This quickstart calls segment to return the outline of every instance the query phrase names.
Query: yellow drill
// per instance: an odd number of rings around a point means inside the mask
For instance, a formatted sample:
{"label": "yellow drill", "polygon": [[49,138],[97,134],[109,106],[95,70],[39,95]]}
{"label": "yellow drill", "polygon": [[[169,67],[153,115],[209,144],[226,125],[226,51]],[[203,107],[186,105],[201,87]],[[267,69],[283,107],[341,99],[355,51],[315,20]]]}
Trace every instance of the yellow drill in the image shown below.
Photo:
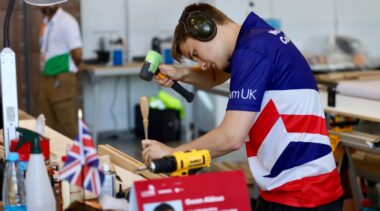
{"label": "yellow drill", "polygon": [[204,167],[209,167],[211,162],[211,158],[209,150],[192,150],[190,151],[182,151],[174,152],[172,155],[163,157],[164,158],[156,159],[151,161],[148,167],[152,172],[157,173],[170,173],[171,176],[184,176],[194,173],[198,170]]}

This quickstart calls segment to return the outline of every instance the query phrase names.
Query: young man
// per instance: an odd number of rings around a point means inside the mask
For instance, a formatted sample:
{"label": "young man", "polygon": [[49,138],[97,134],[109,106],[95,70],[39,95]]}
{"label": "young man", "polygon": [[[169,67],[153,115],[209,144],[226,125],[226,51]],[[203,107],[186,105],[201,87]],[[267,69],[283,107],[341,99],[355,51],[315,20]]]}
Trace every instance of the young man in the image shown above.
{"label": "young man", "polygon": [[44,18],[40,31],[41,63],[42,75],[40,80],[40,84],[38,100],[39,109],[46,117],[47,125],[58,131],[64,135],[72,139],[77,135],[77,114],[78,100],[77,77],[76,73],[81,63],[82,58],[82,44],[79,25],[76,19],[57,5],[40,8]]}
{"label": "young man", "polygon": [[221,125],[203,136],[173,149],[155,140],[143,140],[143,157],[146,162],[181,150],[202,149],[209,149],[213,158],[238,149],[245,143],[251,171],[260,189],[260,197],[256,210],[342,210],[342,190],[328,138],[325,119],[316,84],[310,68],[302,55],[284,33],[273,28],[252,12],[241,26],[232,21],[217,9],[207,4],[194,4],[185,8],[175,30],[172,52],[174,58],[180,61],[183,56],[198,63],[198,67],[177,69],[171,66],[160,65],[161,71],[172,79],[155,80],[163,86],[171,86],[174,79],[203,88],[213,87],[230,79],[230,94],[225,116]]}

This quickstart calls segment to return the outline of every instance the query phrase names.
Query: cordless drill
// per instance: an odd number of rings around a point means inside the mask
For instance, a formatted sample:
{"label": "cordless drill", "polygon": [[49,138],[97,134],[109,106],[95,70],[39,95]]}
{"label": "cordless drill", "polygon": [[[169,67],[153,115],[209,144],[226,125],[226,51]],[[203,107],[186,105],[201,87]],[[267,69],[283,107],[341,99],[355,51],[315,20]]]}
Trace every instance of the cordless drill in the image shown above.
{"label": "cordless drill", "polygon": [[190,151],[182,151],[174,152],[172,155],[163,157],[163,158],[152,160],[149,165],[148,169],[155,173],[170,173],[171,176],[185,176],[194,173],[200,169],[204,167],[209,167],[211,162],[211,158],[209,150],[192,150]]}
{"label": "cordless drill", "polygon": [[[147,54],[139,75],[141,79],[148,81],[151,81],[154,75],[158,76],[161,80],[168,77],[160,73],[160,71],[158,67],[161,63],[162,61],[162,56],[158,53],[156,51],[150,50]],[[194,98],[194,93],[190,92],[187,90],[176,81],[172,81],[174,82],[171,88],[172,88],[182,96],[186,99],[187,102],[192,102]]]}

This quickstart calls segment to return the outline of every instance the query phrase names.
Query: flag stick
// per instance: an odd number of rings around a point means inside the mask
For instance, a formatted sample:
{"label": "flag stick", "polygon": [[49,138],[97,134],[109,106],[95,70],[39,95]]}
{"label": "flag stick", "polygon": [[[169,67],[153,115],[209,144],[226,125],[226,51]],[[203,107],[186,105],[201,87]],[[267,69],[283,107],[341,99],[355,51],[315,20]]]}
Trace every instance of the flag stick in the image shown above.
{"label": "flag stick", "polygon": [[84,149],[83,138],[83,134],[82,117],[82,110],[80,109],[78,109],[78,136],[80,148],[80,158],[82,167],[81,171],[82,183],[82,191],[83,202],[85,202],[85,194],[84,179],[85,161]]}

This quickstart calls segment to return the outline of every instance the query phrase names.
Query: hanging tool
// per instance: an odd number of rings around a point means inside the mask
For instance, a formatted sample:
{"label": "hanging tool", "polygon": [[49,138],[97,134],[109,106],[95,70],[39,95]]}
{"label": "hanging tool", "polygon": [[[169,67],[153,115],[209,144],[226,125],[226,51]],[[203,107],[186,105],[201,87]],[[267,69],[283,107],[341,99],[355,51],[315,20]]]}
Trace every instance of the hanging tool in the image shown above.
{"label": "hanging tool", "polygon": [[148,129],[149,119],[148,121],[149,113],[149,101],[148,97],[144,96],[143,96],[141,97],[140,98],[140,108],[142,116],[143,121],[144,135],[145,139],[148,139]]}
{"label": "hanging tool", "polygon": [[155,173],[170,173],[171,176],[185,176],[189,174],[192,174],[204,167],[209,167],[211,162],[211,156],[209,150],[193,150],[189,151],[182,151],[174,152],[172,155],[163,157],[158,159],[152,160],[147,167],[142,167],[137,169],[136,171],[140,171],[149,170]]}
{"label": "hanging tool", "polygon": [[[139,74],[140,78],[147,81],[151,81],[154,75],[156,75],[161,79],[167,78],[168,77],[160,73],[160,71],[158,67],[161,63],[162,61],[162,56],[158,53],[156,51],[150,50],[147,54],[143,65],[141,69]],[[172,81],[174,82],[171,88],[172,88],[187,100],[187,102],[192,102],[194,98],[194,93],[190,92],[187,90],[176,81]]]}

